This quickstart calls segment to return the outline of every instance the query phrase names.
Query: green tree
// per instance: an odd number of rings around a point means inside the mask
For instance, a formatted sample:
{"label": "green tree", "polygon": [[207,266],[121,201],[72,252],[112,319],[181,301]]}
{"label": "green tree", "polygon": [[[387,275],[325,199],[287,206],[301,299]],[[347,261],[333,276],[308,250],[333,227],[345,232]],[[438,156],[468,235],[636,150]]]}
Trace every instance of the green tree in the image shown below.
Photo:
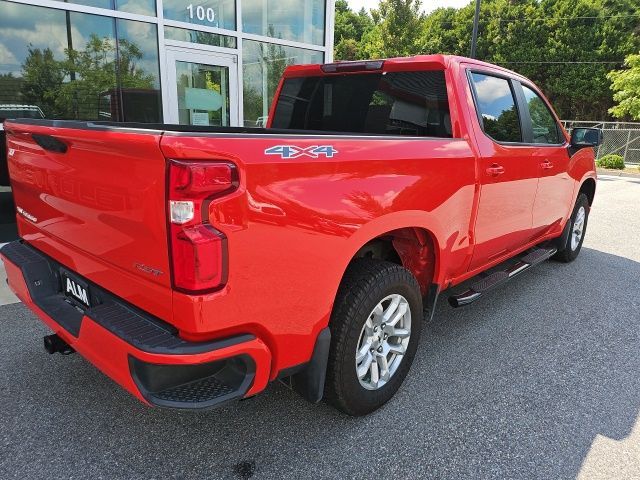
{"label": "green tree", "polygon": [[[607,118],[614,104],[610,87],[613,77],[607,75],[609,70],[621,67],[623,58],[640,50],[640,2],[636,0],[482,0],[477,55],[479,59],[505,66],[533,80],[547,96],[560,116],[569,119],[601,120]],[[373,27],[363,30],[361,38],[357,38],[355,23],[350,19],[348,6],[341,0],[336,3],[336,59],[374,58],[434,53],[452,54],[465,56],[469,54],[474,11],[473,1],[461,9],[445,8],[437,9],[425,17],[419,13],[419,2],[412,0],[381,0],[379,8],[372,10]]]}
{"label": "green tree", "polygon": [[260,85],[245,83],[244,90],[244,116],[247,121],[254,122],[259,118],[267,115],[274,95],[283,73],[286,67],[295,63],[295,58],[283,46],[270,43],[260,43],[251,57],[245,56],[245,60],[250,57],[251,71],[244,70],[245,79],[251,77],[260,79]]}
{"label": "green tree", "polygon": [[55,59],[52,51],[47,48],[43,50],[29,47],[28,54],[22,67],[22,80],[21,93],[22,99],[25,103],[37,105],[41,108],[46,117],[57,118],[66,118],[69,111],[67,106],[60,107],[57,101],[57,95],[64,81],[65,73],[61,63]]}
{"label": "green tree", "polygon": [[373,28],[373,20],[363,7],[358,13],[351,11],[346,0],[337,0],[335,6],[334,53],[334,57],[338,60],[354,60],[362,58],[364,53],[361,48],[362,36]]}
{"label": "green tree", "polygon": [[[604,10],[599,0],[543,0],[539,15],[548,19],[543,24],[542,34],[545,39],[541,51],[546,57],[540,60],[553,63],[541,64],[532,76],[547,92],[562,117],[574,119],[597,119],[605,116],[610,99],[606,77],[608,65],[600,62],[608,60],[599,55],[598,51],[601,41],[600,28],[606,19],[598,16],[607,16],[617,13]],[[571,18],[578,16],[593,18]]]}
{"label": "green tree", "polygon": [[[548,97],[561,117],[575,119],[604,119],[613,103],[607,72],[626,55],[640,50],[640,4],[635,0],[482,0],[478,46],[478,58],[510,68],[533,80]],[[420,41],[423,53],[441,53],[468,55],[469,50],[474,6],[470,4],[460,9],[437,9],[424,20]]]}
{"label": "green tree", "polygon": [[334,59],[340,61],[349,61],[356,60],[361,58],[361,53],[360,44],[354,39],[344,39],[334,46]]}
{"label": "green tree", "polygon": [[136,45],[126,40],[120,40],[118,48],[119,58],[116,57],[116,47],[113,39],[106,37],[101,39],[96,35],[92,35],[86,45],[84,50],[66,50],[67,60],[62,63],[64,71],[68,76],[74,71],[76,80],[62,84],[58,90],[56,100],[56,104],[61,108],[65,105],[73,105],[72,117],[77,119],[98,118],[99,101],[101,94],[118,86],[122,88],[136,88],[149,89],[153,88],[153,76],[146,74],[137,67],[136,62],[142,58],[142,53]]}
{"label": "green tree", "polygon": [[421,31],[420,39],[421,53],[428,54],[434,53],[447,54],[462,55],[465,49],[469,50],[469,43],[460,26],[459,19],[459,11],[453,8],[438,8],[425,18]]}
{"label": "green tree", "polygon": [[422,53],[419,31],[420,33],[425,16],[420,12],[421,0],[381,0],[377,9],[371,10],[374,26],[363,35],[363,45],[362,50],[368,58],[379,58],[405,56]]}
{"label": "green tree", "polygon": [[634,120],[640,120],[640,54],[636,54],[628,55],[625,60],[625,69],[612,71],[606,76],[611,82],[611,88],[614,92],[613,99],[617,104],[608,110],[615,117],[620,118],[629,117]]}
{"label": "green tree", "polygon": [[144,73],[136,63],[142,59],[143,54],[137,45],[124,39],[120,40],[117,49],[114,40],[108,37],[102,38],[92,35],[83,50],[66,49],[64,60],[56,60],[51,49],[30,49],[22,68],[22,78],[21,93],[22,101],[40,106],[46,117],[69,119],[98,119],[100,95],[105,92],[116,87],[150,89],[154,88],[154,77]]}
{"label": "green tree", "polygon": [[483,116],[483,124],[486,131],[493,138],[504,141],[519,141],[521,132],[518,113],[514,104],[510,109],[503,111],[498,118],[491,118],[487,116]]}
{"label": "green tree", "polygon": [[119,84],[123,88],[144,88],[149,89],[154,87],[154,79],[153,75],[144,73],[144,71],[138,67],[138,63],[143,57],[143,52],[136,44],[125,39],[118,40],[118,58],[116,62],[116,68]]}

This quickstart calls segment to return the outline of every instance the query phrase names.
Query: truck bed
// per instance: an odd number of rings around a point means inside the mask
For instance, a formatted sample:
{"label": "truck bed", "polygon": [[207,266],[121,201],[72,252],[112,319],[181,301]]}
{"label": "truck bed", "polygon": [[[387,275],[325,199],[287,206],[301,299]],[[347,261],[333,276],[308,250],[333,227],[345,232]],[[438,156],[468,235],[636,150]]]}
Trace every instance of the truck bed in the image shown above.
{"label": "truck bed", "polygon": [[[238,328],[238,311],[248,320],[268,316],[276,323],[289,315],[276,303],[255,311],[246,301],[247,292],[271,298],[283,295],[303,299],[308,318],[323,318],[328,310],[327,300],[341,275],[330,269],[315,274],[321,288],[310,293],[306,282],[292,285],[288,281],[316,262],[337,265],[348,261],[351,246],[375,224],[393,229],[393,222],[385,224],[384,216],[405,210],[417,226],[439,216],[439,211],[454,205],[458,214],[446,223],[437,220],[438,234],[445,238],[459,238],[459,245],[467,245],[475,182],[475,157],[467,141],[462,139],[336,133],[267,129],[194,127],[43,120],[7,121],[9,147],[15,151],[9,162],[18,214],[19,232],[24,241],[82,277],[178,329],[184,337],[197,338],[214,330],[219,335]],[[228,248],[228,282],[222,292],[209,294],[217,298],[196,308],[197,298],[172,288],[167,208],[167,175],[168,161],[227,162],[237,166],[239,181],[237,192],[210,202],[207,213],[212,225],[226,236]],[[304,150],[320,145],[330,146],[337,153],[329,159],[325,155],[285,158],[265,152],[284,145]],[[47,151],[33,139],[52,138],[66,145],[66,152]],[[456,269],[465,258],[459,253],[451,266]],[[292,264],[282,261],[290,256],[305,259]],[[297,337],[309,328],[308,324],[292,334]],[[433,194],[415,196],[430,189]],[[278,325],[276,331],[292,331]],[[296,352],[282,352],[283,358]]]}

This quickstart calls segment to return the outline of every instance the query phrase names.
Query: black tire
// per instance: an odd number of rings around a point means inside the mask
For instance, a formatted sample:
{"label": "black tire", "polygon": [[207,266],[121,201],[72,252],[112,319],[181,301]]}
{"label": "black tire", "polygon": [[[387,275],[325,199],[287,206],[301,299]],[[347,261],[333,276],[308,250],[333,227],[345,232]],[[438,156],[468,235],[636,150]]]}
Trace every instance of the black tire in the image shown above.
{"label": "black tire", "polygon": [[[365,415],[381,407],[396,393],[408,373],[418,346],[422,323],[422,299],[417,281],[408,270],[396,264],[384,261],[371,259],[355,259],[348,268],[338,291],[330,322],[332,338],[327,369],[324,397],[327,402],[342,412],[355,416]],[[392,294],[401,294],[407,301],[411,315],[411,333],[405,353],[395,372],[384,385],[376,390],[368,390],[361,385],[356,372],[355,354],[363,327],[373,310],[383,299]]]}
{"label": "black tire", "polygon": [[[569,221],[571,225],[569,235],[568,235],[565,243],[552,258],[555,260],[566,263],[571,262],[576,259],[579,254],[585,237],[589,214],[589,202],[587,197],[584,193],[580,193],[578,197],[573,211]],[[584,208],[585,216],[582,231],[582,235],[577,245],[573,246],[572,243],[573,232],[577,215],[581,208]]]}

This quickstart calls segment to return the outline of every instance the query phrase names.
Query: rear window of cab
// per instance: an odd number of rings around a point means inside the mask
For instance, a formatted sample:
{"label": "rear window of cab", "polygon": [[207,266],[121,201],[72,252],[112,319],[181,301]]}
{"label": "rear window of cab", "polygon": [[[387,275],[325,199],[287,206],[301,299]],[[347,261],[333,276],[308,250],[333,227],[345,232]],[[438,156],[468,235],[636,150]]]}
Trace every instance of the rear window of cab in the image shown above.
{"label": "rear window of cab", "polygon": [[439,137],[450,138],[452,134],[444,71],[431,71],[370,73],[291,78],[285,80],[276,106],[272,123],[272,128],[324,131],[329,132]]}

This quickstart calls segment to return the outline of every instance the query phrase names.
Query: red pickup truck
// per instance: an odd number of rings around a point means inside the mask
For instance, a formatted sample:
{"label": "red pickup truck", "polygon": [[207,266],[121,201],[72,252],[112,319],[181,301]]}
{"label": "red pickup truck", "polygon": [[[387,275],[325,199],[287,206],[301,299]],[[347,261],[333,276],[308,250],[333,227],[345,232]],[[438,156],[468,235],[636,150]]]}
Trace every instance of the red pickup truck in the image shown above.
{"label": "red pickup truck", "polygon": [[348,414],[363,415],[381,406],[396,392],[409,370],[419,342],[423,316],[430,320],[439,294],[469,279],[468,286],[447,294],[453,307],[469,304],[492,289],[551,256],[567,263],[578,256],[595,190],[594,147],[601,140],[598,130],[575,129],[569,138],[544,96],[528,79],[502,68],[466,58],[435,55],[385,60],[288,67],[281,81],[265,129],[95,123],[27,119],[6,122],[8,158],[21,239],[1,248],[10,287],[55,333],[44,339],[48,352],[79,353],[142,401],[155,406],[198,409],[257,394],[278,378],[315,403],[322,398]]}

